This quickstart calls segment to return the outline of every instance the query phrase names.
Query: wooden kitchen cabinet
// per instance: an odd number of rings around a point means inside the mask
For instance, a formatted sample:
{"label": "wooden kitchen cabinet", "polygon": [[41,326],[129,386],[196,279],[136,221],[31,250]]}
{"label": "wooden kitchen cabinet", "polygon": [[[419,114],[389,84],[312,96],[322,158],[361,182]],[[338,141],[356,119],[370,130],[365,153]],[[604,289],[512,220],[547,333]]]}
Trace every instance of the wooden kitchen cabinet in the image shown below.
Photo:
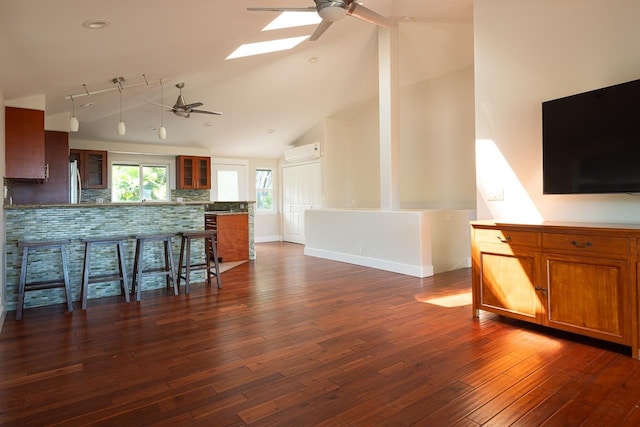
{"label": "wooden kitchen cabinet", "polygon": [[107,151],[70,149],[69,161],[77,160],[83,189],[104,189],[108,188],[107,159]]}
{"label": "wooden kitchen cabinet", "polygon": [[638,315],[637,268],[638,264],[636,246],[640,246],[640,232],[637,228],[603,227],[596,225],[534,225],[500,224],[479,221],[472,223],[472,275],[473,309],[476,316],[483,310],[557,329],[629,346],[633,357],[638,358]]}
{"label": "wooden kitchen cabinet", "polygon": [[184,156],[177,156],[176,161],[177,179],[176,184],[178,189],[197,189],[202,190],[211,188],[211,172],[210,157]]}
{"label": "wooden kitchen cabinet", "polygon": [[229,262],[249,260],[249,239],[248,216],[246,213],[224,213],[222,214],[205,214],[205,229],[215,229],[218,231],[217,236],[217,253],[222,262]]}
{"label": "wooden kitchen cabinet", "polygon": [[44,117],[44,111],[11,107],[5,107],[5,162],[6,166],[5,177],[9,179],[46,179]]}

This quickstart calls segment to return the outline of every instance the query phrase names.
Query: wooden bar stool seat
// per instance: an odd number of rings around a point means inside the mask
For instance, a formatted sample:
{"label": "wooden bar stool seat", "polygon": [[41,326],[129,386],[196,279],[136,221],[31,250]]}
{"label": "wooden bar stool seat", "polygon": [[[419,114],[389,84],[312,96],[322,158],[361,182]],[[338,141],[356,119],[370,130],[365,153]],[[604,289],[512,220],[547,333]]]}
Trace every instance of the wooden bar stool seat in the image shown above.
{"label": "wooden bar stool seat", "polygon": [[[211,286],[211,277],[215,275],[218,289],[222,288],[219,270],[219,264],[216,247],[216,241],[217,230],[207,229],[208,230],[188,231],[180,233],[181,239],[181,244],[178,273],[178,286],[179,288],[181,279],[185,279],[185,293],[189,294],[190,286],[190,273],[193,271],[206,270],[206,282]],[[204,248],[205,262],[201,263],[192,263],[191,258],[191,243],[193,239],[204,239]],[[211,261],[213,258],[213,265]]]}
{"label": "wooden bar stool seat", "polygon": [[[82,281],[82,308],[84,311],[87,307],[88,291],[88,285],[90,284],[117,281],[120,283],[121,293],[125,298],[125,302],[130,303],[128,285],[125,261],[124,244],[123,242],[129,238],[128,236],[102,236],[104,237],[86,238],[80,240],[85,244],[85,248],[84,263]],[[117,254],[118,262],[118,268],[117,272],[95,275],[91,276],[91,250],[92,246],[99,246],[114,245]]]}
{"label": "wooden bar stool seat", "polygon": [[[166,286],[168,291],[171,287],[172,282],[174,295],[178,295],[178,289],[175,270],[171,238],[176,234],[155,234],[153,235],[140,235],[132,236],[136,241],[131,294],[136,293],[136,301],[140,301],[142,279],[146,276],[156,276],[161,275],[166,277]],[[148,268],[144,268],[144,249],[147,243],[162,243],[164,247],[164,265],[160,267],[154,266]]]}
{"label": "wooden bar stool seat", "polygon": [[[66,249],[65,245],[69,244],[69,240],[57,240],[53,241],[18,241],[17,246],[22,249],[22,258],[16,315],[16,320],[21,320],[24,303],[25,292],[48,289],[61,288],[65,289],[66,300],[69,312],[73,312],[73,306],[71,297]],[[44,249],[56,249],[60,252],[62,267],[62,278],[51,279],[27,282],[28,257],[30,252]]]}

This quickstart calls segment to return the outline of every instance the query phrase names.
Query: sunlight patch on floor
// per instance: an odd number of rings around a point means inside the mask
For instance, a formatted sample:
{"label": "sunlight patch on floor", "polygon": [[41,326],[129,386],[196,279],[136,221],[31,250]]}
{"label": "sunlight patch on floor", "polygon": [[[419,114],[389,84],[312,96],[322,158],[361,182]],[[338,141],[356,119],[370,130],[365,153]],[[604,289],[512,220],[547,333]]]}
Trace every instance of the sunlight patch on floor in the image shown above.
{"label": "sunlight patch on floor", "polygon": [[449,308],[470,305],[472,302],[472,294],[470,290],[466,292],[458,293],[450,295],[440,296],[426,299],[416,296],[416,300],[422,302]]}

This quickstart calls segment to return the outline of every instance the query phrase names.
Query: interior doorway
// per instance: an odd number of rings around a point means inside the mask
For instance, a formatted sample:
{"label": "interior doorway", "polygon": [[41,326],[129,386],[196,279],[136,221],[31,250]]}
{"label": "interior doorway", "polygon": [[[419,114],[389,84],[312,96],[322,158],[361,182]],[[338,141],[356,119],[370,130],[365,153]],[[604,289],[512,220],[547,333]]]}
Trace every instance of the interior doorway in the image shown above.
{"label": "interior doorway", "polygon": [[304,223],[304,211],[308,209],[317,209],[321,207],[322,194],[321,175],[321,166],[320,161],[316,162],[283,167],[282,171],[283,199],[283,240],[289,242],[305,244]]}
{"label": "interior doorway", "polygon": [[211,166],[211,180],[212,184],[211,193],[211,200],[216,201],[246,201],[248,196],[247,181],[247,171],[248,167],[245,161],[228,161],[225,159],[214,159]]}

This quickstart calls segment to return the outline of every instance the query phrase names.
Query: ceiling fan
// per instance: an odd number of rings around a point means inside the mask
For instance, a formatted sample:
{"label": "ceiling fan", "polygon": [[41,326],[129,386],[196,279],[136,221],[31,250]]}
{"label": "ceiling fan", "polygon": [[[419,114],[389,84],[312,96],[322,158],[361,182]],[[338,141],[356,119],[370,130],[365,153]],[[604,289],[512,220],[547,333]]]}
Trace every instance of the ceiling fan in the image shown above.
{"label": "ceiling fan", "polygon": [[385,28],[391,28],[396,26],[397,22],[392,19],[383,16],[363,6],[354,0],[314,0],[316,6],[300,7],[251,7],[246,9],[249,11],[276,11],[281,12],[285,11],[302,12],[317,12],[322,19],[322,21],[310,37],[309,41],[316,41],[332,24],[348,15]]}
{"label": "ceiling fan", "polygon": [[173,106],[168,106],[161,104],[156,103],[149,101],[148,102],[164,107],[173,112],[176,116],[185,118],[189,118],[192,113],[199,113],[217,115],[222,115],[222,113],[213,111],[198,109],[196,108],[204,105],[203,103],[199,102],[188,104],[186,103],[182,94],[182,88],[184,87],[184,83],[179,83],[175,85],[180,91],[178,98]]}

